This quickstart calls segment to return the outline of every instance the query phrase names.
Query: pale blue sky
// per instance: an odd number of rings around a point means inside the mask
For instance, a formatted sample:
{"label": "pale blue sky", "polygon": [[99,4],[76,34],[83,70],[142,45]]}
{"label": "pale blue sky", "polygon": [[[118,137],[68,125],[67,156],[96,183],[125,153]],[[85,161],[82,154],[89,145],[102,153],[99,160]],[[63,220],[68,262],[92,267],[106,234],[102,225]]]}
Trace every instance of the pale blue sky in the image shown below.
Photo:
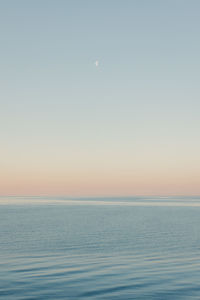
{"label": "pale blue sky", "polygon": [[[200,162],[199,158],[200,144],[199,132],[200,128],[200,90],[199,86],[200,66],[200,1],[168,1],[127,1],[101,1],[52,0],[13,1],[0,1],[0,78],[1,82],[0,99],[1,170],[1,176],[12,174],[13,170],[20,176],[28,171],[29,177],[33,169],[41,173],[46,167],[52,175],[55,169],[58,174],[77,172],[80,167],[82,176],[95,169],[98,174],[102,169],[110,174],[110,181],[114,181],[110,172],[111,168],[118,172],[145,172],[145,181],[156,168],[158,178],[162,177],[162,170],[167,174],[184,172],[200,180]],[[99,60],[99,67],[95,68],[95,60]]]}

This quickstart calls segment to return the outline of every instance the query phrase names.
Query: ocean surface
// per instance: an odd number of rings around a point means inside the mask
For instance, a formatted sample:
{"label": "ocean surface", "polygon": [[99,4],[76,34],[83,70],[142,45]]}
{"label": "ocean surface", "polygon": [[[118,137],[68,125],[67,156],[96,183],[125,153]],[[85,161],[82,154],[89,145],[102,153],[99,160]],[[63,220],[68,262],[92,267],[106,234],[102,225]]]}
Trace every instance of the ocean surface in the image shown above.
{"label": "ocean surface", "polygon": [[14,197],[6,198],[1,196],[0,203],[0,300],[37,299],[116,299],[148,299],[176,300],[200,299],[200,197],[154,197],[71,199],[64,198]]}

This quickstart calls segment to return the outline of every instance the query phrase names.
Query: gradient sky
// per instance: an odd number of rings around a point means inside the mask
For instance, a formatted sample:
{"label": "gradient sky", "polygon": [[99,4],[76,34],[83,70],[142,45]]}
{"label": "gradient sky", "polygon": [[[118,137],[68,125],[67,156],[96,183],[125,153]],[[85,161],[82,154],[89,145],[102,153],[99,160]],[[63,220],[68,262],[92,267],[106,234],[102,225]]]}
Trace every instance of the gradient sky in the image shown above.
{"label": "gradient sky", "polygon": [[[71,196],[112,195],[200,195],[200,30],[200,0],[170,0],[166,1],[150,0],[78,0],[0,0],[0,83],[0,195],[67,195]],[[99,66],[94,65],[98,59]]]}

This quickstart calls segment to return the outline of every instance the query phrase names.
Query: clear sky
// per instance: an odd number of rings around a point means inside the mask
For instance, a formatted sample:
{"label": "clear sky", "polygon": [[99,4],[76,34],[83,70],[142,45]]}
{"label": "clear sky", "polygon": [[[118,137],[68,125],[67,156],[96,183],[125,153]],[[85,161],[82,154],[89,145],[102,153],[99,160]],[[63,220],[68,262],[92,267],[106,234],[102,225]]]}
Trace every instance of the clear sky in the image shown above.
{"label": "clear sky", "polygon": [[170,0],[166,1],[154,0],[31,0],[0,0],[0,7],[0,177],[0,195],[57,195],[80,196],[99,195],[191,195],[200,194],[200,45],[200,0]]}

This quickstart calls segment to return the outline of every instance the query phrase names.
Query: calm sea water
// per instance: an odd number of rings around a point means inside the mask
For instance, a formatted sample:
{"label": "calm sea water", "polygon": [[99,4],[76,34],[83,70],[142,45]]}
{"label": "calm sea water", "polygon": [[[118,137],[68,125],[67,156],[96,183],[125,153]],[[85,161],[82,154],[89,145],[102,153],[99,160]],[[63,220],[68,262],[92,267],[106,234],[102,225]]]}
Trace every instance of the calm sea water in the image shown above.
{"label": "calm sea water", "polygon": [[142,299],[200,299],[200,198],[152,198],[145,198],[76,199],[71,200],[63,198],[54,199],[50,198],[0,198],[0,300],[35,299]]}

